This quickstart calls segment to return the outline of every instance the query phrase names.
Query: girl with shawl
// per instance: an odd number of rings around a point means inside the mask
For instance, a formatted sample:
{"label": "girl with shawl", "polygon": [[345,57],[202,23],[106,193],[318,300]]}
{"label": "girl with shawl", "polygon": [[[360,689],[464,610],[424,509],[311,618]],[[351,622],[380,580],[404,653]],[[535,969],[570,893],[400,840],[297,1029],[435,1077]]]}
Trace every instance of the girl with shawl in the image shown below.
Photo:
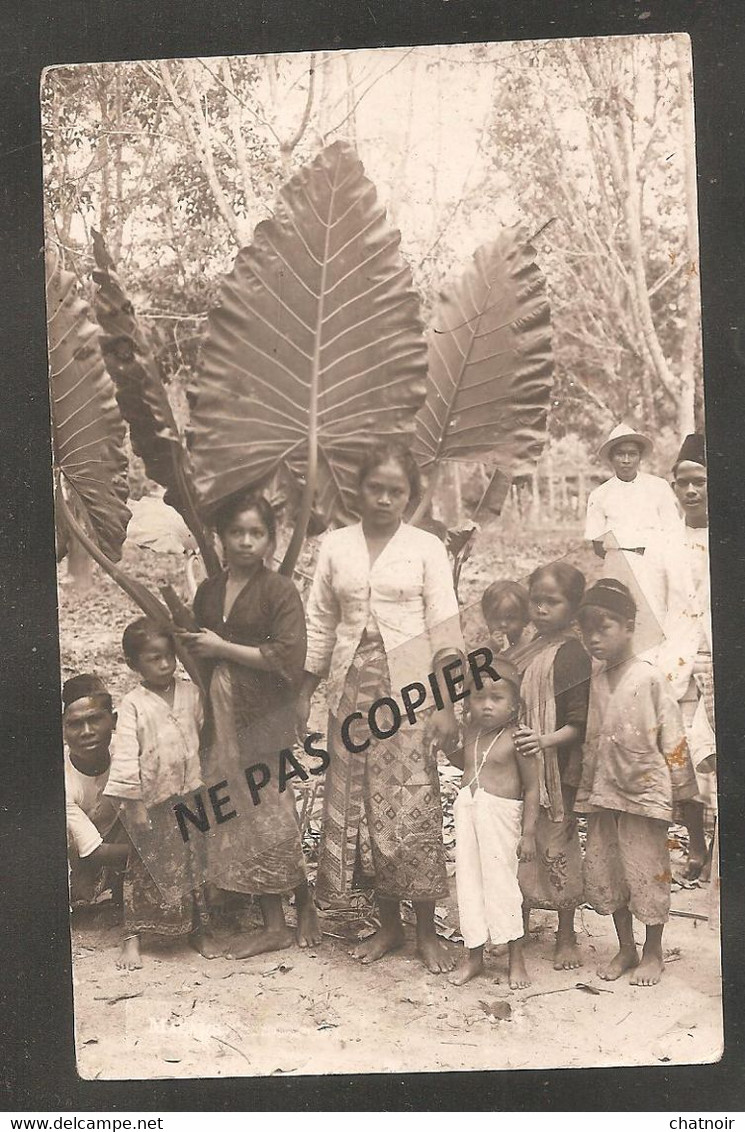
{"label": "girl with shawl", "polygon": [[[298,704],[298,727],[305,729],[312,695],[321,679],[327,677],[330,765],[325,779],[324,815],[317,881],[317,896],[330,902],[345,898],[356,887],[375,888],[381,923],[380,930],[358,947],[354,956],[369,964],[405,942],[399,901],[412,900],[416,912],[418,950],[425,967],[435,974],[451,969],[455,960],[437,938],[434,921],[434,904],[448,893],[442,835],[442,816],[436,756],[430,742],[424,711],[412,726],[407,720],[392,734],[385,710],[377,710],[377,730],[388,736],[376,739],[366,721],[371,704],[413,681],[424,681],[442,647],[452,654],[461,641],[458,606],[445,547],[435,536],[402,521],[410,501],[419,493],[418,467],[407,449],[390,443],[371,450],[358,472],[360,523],[328,533],[322,543],[307,609],[308,643],[305,680]],[[440,710],[434,718],[434,729],[442,736],[456,729],[453,711]],[[359,713],[351,729],[348,716]]]}
{"label": "girl with shawl", "polygon": [[529,579],[530,614],[537,635],[531,643],[502,654],[522,672],[521,692],[526,708],[526,724],[517,730],[514,741],[519,754],[539,759],[540,809],[535,831],[536,860],[520,864],[519,877],[526,913],[534,907],[558,912],[554,969],[572,969],[581,965],[574,928],[575,911],[582,898],[581,852],[574,803],[582,765],[582,749],[587,717],[591,665],[589,657],[571,627],[584,592],[585,580],[581,572],[563,561],[538,568]]}
{"label": "girl with shawl", "polygon": [[[290,946],[293,937],[285,921],[281,894],[294,889],[297,909],[297,941],[302,948],[321,942],[314,907],[308,891],[293,789],[286,789],[286,778],[280,773],[281,751],[292,748],[295,741],[295,700],[305,658],[306,640],[303,605],[292,581],[271,571],[265,563],[274,549],[277,524],[270,504],[261,496],[245,495],[229,500],[216,515],[215,528],[221,539],[227,564],[226,572],[204,581],[195,595],[194,612],[201,631],[183,635],[196,656],[214,661],[209,688],[209,733],[204,746],[215,765],[209,780],[228,782],[236,817],[217,828],[209,846],[208,876],[224,891],[258,896],[265,930],[246,934],[233,941],[227,957],[241,958]],[[247,772],[253,768],[257,778],[248,780]]]}

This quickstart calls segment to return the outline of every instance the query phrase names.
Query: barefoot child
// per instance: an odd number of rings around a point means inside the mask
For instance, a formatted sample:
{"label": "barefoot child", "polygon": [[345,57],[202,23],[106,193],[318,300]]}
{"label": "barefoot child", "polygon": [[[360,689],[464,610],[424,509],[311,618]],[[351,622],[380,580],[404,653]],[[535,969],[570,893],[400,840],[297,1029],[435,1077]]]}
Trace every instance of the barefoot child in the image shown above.
{"label": "barefoot child", "polygon": [[[276,519],[266,498],[248,493],[228,498],[214,515],[214,525],[222,543],[227,570],[202,582],[194,599],[194,614],[201,631],[182,635],[197,657],[213,662],[210,682],[211,746],[219,768],[217,779],[226,779],[236,791],[248,768],[256,768],[262,793],[234,799],[241,818],[221,826],[220,836],[208,845],[210,878],[216,886],[245,904],[257,896],[265,929],[241,932],[231,943],[226,957],[239,959],[292,946],[311,947],[322,940],[315,909],[307,881],[294,793],[281,778],[281,751],[295,746],[295,705],[306,652],[304,606],[292,581],[267,567],[276,545]],[[285,920],[282,894],[294,891],[297,917],[295,935]]]}
{"label": "barefoot child", "polygon": [[[660,669],[633,654],[636,605],[626,585],[608,577],[597,582],[585,595],[578,616],[590,655],[603,664],[593,675],[582,777],[575,808],[589,816],[585,861],[585,898],[600,915],[612,914],[619,943],[618,954],[597,973],[605,980],[616,980],[627,970],[633,970],[630,983],[647,987],[658,983],[663,969],[662,933],[669,914],[671,877],[667,827],[673,816],[673,802],[694,798],[697,788],[680,712]],[[633,932],[633,915],[646,925],[646,936],[640,963]]]}
{"label": "barefoot child", "polygon": [[[180,845],[168,800],[200,788],[199,736],[203,715],[200,692],[191,682],[175,677],[176,661],[173,637],[157,624],[143,617],[126,626],[121,646],[128,666],[140,676],[141,684],[126,695],[119,705],[117,728],[112,747],[111,767],[104,795],[120,801],[119,811],[132,843],[124,882],[125,934],[118,966],[124,969],[141,968],[140,937],[145,933],[173,939],[191,936],[193,945],[208,959],[219,953],[209,933],[206,910],[200,896],[189,894],[200,878],[191,875],[189,852]],[[142,857],[157,864],[158,881],[169,881],[165,893],[155,882]]]}
{"label": "barefoot child", "polygon": [[535,855],[535,826],[538,810],[538,778],[535,760],[517,756],[512,735],[520,708],[520,678],[516,668],[498,655],[491,663],[500,678],[495,683],[486,675],[481,689],[471,682],[467,708],[468,718],[463,747],[449,758],[464,770],[463,784],[454,806],[456,841],[456,879],[460,926],[467,952],[450,981],[460,986],[483,971],[483,950],[490,937],[492,944],[508,943],[510,987],[517,990],[530,984],[523,958],[522,898],[517,878],[518,859],[529,862]]}
{"label": "barefoot child", "polygon": [[575,795],[580,776],[589,691],[590,659],[571,628],[584,591],[584,574],[565,562],[556,562],[536,569],[529,579],[530,612],[537,637],[526,646],[509,651],[507,656],[523,674],[521,689],[528,724],[516,731],[515,744],[520,755],[537,757],[541,808],[536,824],[536,859],[520,862],[519,877],[527,916],[531,908],[554,910],[559,914],[553,963],[555,969],[572,969],[581,965],[574,929],[575,910],[582,897],[581,849],[574,809]]}
{"label": "barefoot child", "polygon": [[534,632],[530,623],[529,598],[527,589],[519,583],[509,580],[493,582],[484,592],[481,599],[482,613],[496,650],[500,652],[507,648],[514,648],[526,645],[533,639]]}

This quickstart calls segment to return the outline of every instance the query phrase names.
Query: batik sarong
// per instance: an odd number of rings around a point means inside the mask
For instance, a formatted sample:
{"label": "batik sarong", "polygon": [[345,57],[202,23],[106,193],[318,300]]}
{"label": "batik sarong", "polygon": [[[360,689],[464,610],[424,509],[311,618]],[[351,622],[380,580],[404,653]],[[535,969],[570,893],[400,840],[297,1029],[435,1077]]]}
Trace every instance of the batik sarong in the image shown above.
{"label": "batik sarong", "polygon": [[[448,890],[442,835],[442,814],[436,756],[426,739],[423,717],[412,727],[405,718],[395,736],[377,740],[363,723],[364,737],[371,741],[363,752],[351,753],[342,741],[341,726],[346,717],[357,710],[366,718],[369,707],[377,700],[390,694],[390,676],[381,641],[364,637],[349,669],[337,713],[329,717],[329,744],[330,764],[325,777],[323,822],[316,891],[320,899],[331,902],[358,888],[374,888],[380,898],[430,901],[446,897]],[[360,728],[351,727],[353,742],[363,742]],[[383,711],[379,713],[379,726],[385,727]]]}
{"label": "batik sarong", "polygon": [[[262,721],[267,738],[259,744],[254,731],[247,725],[240,734],[236,725],[235,685],[228,665],[218,664],[214,670],[210,686],[210,699],[214,732],[212,763],[218,767],[221,778],[229,784],[231,803],[238,815],[210,831],[207,850],[208,860],[207,878],[220,888],[232,892],[258,895],[288,893],[306,880],[306,876],[294,792],[291,783],[282,790],[280,749],[272,740],[271,718]],[[253,796],[247,786],[245,772],[253,766],[265,767],[269,777]],[[254,770],[254,781],[258,784],[265,781],[265,770]],[[279,722],[275,731],[280,735]]]}

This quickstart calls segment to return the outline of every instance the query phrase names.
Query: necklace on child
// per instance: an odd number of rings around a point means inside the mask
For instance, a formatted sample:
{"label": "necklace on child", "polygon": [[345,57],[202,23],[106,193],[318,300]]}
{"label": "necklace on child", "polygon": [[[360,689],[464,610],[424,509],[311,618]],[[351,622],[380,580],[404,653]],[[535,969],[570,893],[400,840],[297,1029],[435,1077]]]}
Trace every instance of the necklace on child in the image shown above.
{"label": "necklace on child", "polygon": [[[475,772],[475,779],[477,782],[480,774],[493,748],[506,729],[506,725],[499,730],[487,747]],[[474,753],[478,759],[478,743],[484,733],[479,730],[474,746]]]}

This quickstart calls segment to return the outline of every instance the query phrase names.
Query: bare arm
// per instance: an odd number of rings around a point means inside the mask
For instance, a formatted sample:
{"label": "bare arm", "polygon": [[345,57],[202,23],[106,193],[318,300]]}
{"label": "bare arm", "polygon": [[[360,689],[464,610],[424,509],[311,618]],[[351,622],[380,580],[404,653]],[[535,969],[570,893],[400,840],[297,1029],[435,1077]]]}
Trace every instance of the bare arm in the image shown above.
{"label": "bare arm", "polygon": [[223,660],[255,669],[266,671],[271,670],[272,666],[265,658],[260,648],[253,646],[240,645],[226,640],[209,629],[203,629],[198,632],[183,632],[178,635],[196,656],[201,658]]}
{"label": "bare arm", "polygon": [[530,728],[523,726],[516,732],[515,744],[519,754],[535,756],[548,747],[562,748],[576,743],[582,738],[580,729],[572,724],[566,724],[557,730],[540,736]]}
{"label": "bare arm", "polygon": [[539,809],[539,786],[537,765],[534,760],[518,758],[517,761],[523,789],[523,809],[522,834],[518,849],[518,855],[521,860],[528,861],[535,859],[535,830]]}
{"label": "bare arm", "polygon": [[108,865],[116,865],[126,863],[129,851],[129,845],[123,842],[115,843],[106,843],[104,842],[87,857],[83,859],[86,863],[89,862],[97,867]]}

